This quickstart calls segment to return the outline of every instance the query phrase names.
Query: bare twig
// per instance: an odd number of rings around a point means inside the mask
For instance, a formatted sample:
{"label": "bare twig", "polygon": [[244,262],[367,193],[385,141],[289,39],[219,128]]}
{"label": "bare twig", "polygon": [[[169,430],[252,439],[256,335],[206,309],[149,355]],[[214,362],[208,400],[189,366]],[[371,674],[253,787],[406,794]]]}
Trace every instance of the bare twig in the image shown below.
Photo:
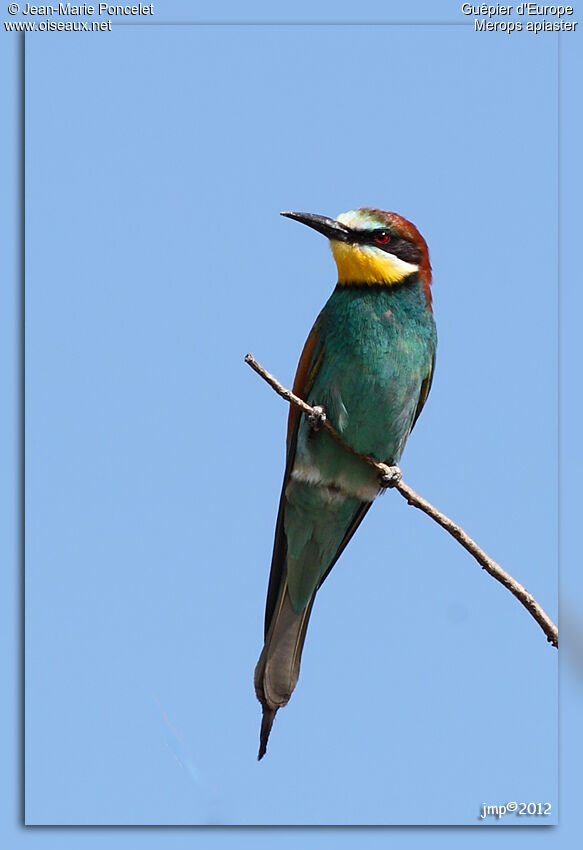
{"label": "bare twig", "polygon": [[260,365],[251,354],[246,354],[245,361],[258,374],[283,398],[303,411],[317,426],[326,430],[344,449],[357,456],[378,472],[381,486],[389,486],[399,491],[409,504],[419,509],[428,515],[458,541],[478,562],[490,575],[502,584],[518,599],[540,626],[551,644],[558,648],[558,628],[530,593],[485,552],[464,530],[417,493],[402,480],[398,468],[388,466],[369,456],[359,454],[341,436],[326,417],[325,412],[320,406],[312,407],[285,387],[272,375]]}

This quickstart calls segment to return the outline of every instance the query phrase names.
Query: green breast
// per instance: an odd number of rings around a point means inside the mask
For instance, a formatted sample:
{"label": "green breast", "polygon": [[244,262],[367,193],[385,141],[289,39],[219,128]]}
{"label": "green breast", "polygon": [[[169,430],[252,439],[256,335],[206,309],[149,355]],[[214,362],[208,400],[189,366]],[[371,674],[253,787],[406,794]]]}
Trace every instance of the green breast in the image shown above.
{"label": "green breast", "polygon": [[[422,285],[418,278],[399,286],[359,287],[337,286],[319,317],[320,341],[314,356],[321,356],[318,370],[308,401],[313,404],[322,404],[333,424],[358,452],[373,455],[384,462],[397,463],[400,458],[416,412],[422,383],[428,377],[436,347],[436,332],[432,313],[428,308]],[[372,479],[370,470],[357,461],[348,460],[346,455],[325,432],[312,433],[304,420],[298,432],[297,461],[304,466],[310,465],[327,481],[336,481],[344,490],[347,482],[355,492]]]}

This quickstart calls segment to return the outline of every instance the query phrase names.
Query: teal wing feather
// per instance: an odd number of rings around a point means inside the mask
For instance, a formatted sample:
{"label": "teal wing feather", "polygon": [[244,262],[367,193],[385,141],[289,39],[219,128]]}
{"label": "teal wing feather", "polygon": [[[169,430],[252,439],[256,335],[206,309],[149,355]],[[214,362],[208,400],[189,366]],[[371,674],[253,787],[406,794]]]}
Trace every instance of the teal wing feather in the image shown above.
{"label": "teal wing feather", "polygon": [[[295,461],[298,431],[301,419],[301,411],[294,405],[290,405],[288,420],[286,466],[279,505],[268,588],[265,616],[265,637],[268,631],[276,608],[277,602],[285,575],[285,569],[287,549],[284,525],[285,501],[285,493]],[[306,341],[300,357],[293,385],[293,393],[306,400],[313,385],[324,352],[324,348],[320,333],[320,317],[318,317]]]}
{"label": "teal wing feather", "polygon": [[418,418],[422,411],[430,391],[433,379],[436,355],[434,351],[431,361],[428,373],[421,385],[420,393],[418,402],[411,426],[411,430],[412,430]]}
{"label": "teal wing feather", "polygon": [[333,559],[320,580],[318,584],[319,589],[340,557],[366,515],[372,504],[372,500],[360,503],[348,527],[340,545]]}
{"label": "teal wing feather", "polygon": [[[265,643],[255,670],[255,691],[262,705],[263,715],[260,734],[259,760],[265,753],[269,736],[277,710],[287,703],[297,681],[302,650],[314,597],[300,613],[296,612],[291,604],[287,578],[287,541],[285,529],[286,493],[296,456],[297,439],[301,416],[297,408],[291,407],[289,413],[286,468],[279,505],[265,613]],[[299,363],[293,387],[295,393],[305,399],[313,384],[321,358],[322,344],[317,320],[305,344]]]}

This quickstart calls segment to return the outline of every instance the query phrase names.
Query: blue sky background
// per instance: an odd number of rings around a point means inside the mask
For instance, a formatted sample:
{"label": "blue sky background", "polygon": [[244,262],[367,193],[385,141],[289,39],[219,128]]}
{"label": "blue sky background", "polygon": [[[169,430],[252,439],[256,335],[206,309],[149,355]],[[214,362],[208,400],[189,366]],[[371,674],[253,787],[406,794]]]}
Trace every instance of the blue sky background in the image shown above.
{"label": "blue sky background", "polygon": [[[335,281],[326,241],[277,215],[285,207],[331,214],[368,203],[395,210],[415,220],[431,247],[439,341],[437,374],[431,397],[402,460],[406,480],[465,526],[556,618],[557,328],[557,39],[479,35],[464,27],[183,27],[124,27],[100,36],[27,35],[27,328],[26,817],[28,824],[476,824],[482,803],[550,800],[557,816],[557,657],[532,619],[447,536],[393,493],[378,502],[322,590],[311,623],[299,685],[289,706],[278,715],[266,760],[255,763],[260,712],[250,682],[261,640],[264,600],[282,470],[285,406],[241,361],[248,349],[289,384],[305,336]],[[577,126],[568,108],[575,42],[565,37],[563,53],[563,331],[573,326],[577,294],[569,286],[569,247],[577,241],[569,217]],[[563,522],[568,520],[577,458],[564,414]],[[355,833],[303,833],[316,841],[355,842]],[[61,833],[33,830],[17,840],[55,841]],[[228,844],[238,833],[206,830],[204,840]],[[193,836],[139,832],[140,843]],[[572,590],[565,615],[577,629],[577,591]],[[536,830],[539,840],[560,840],[561,830]],[[74,831],[76,846],[105,834]],[[347,17],[321,3],[320,20]],[[563,398],[572,403],[566,354]],[[443,20],[460,20],[457,6],[444,7]],[[129,831],[108,834],[107,842],[132,840]],[[387,840],[383,832],[368,831],[366,841]],[[398,840],[415,840],[429,833],[409,831]]]}

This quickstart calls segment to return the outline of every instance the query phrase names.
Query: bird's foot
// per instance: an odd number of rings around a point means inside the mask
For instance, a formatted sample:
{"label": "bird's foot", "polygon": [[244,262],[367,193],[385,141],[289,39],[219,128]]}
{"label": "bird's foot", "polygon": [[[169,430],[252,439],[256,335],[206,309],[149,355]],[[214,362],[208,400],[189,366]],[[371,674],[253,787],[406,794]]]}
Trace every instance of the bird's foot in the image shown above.
{"label": "bird's foot", "polygon": [[386,488],[391,488],[396,486],[402,479],[402,473],[399,467],[395,465],[396,466],[386,466],[384,472],[379,474],[378,478],[381,487]]}
{"label": "bird's foot", "polygon": [[327,418],[325,410],[322,406],[318,405],[312,407],[312,411],[307,417],[310,427],[315,431],[319,430]]}

